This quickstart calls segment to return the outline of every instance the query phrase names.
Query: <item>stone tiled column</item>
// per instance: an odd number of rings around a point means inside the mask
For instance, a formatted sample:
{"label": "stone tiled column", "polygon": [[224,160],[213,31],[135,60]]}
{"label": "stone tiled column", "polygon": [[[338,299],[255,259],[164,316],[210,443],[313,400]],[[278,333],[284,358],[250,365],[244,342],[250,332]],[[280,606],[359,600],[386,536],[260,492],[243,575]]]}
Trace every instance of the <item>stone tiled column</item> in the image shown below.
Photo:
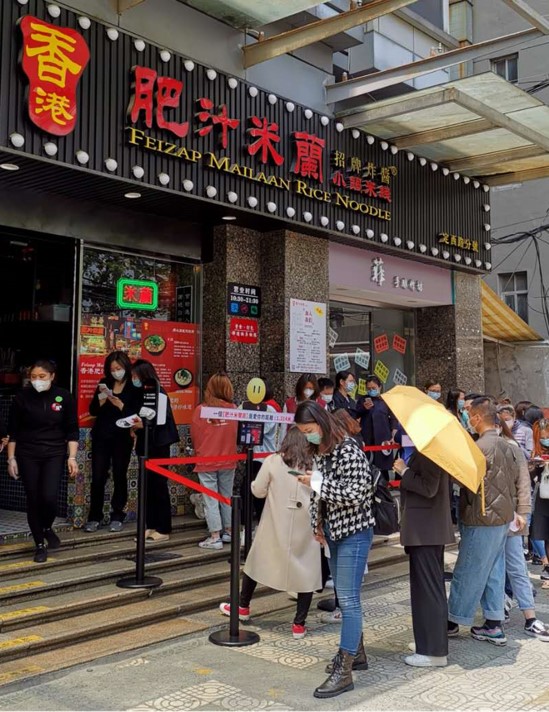
{"label": "stone tiled column", "polygon": [[455,305],[419,309],[417,313],[416,382],[421,388],[428,379],[439,380],[444,390],[457,386],[468,392],[484,392],[484,362],[481,317],[481,290],[480,277],[456,271],[454,275]]}
{"label": "stone tiled column", "polygon": [[[328,261],[328,241],[283,230],[270,233],[261,233],[237,226],[229,225],[214,229],[213,261],[204,267],[203,334],[203,366],[204,384],[211,373],[221,369],[226,370],[233,381],[238,399],[243,399],[246,385],[251,378],[260,375],[270,381],[279,401],[292,393],[299,374],[289,374],[289,298],[296,298],[327,303],[329,292]],[[229,328],[230,317],[227,313],[227,285],[232,282],[261,286],[262,298],[259,344],[238,344],[230,341]]]}

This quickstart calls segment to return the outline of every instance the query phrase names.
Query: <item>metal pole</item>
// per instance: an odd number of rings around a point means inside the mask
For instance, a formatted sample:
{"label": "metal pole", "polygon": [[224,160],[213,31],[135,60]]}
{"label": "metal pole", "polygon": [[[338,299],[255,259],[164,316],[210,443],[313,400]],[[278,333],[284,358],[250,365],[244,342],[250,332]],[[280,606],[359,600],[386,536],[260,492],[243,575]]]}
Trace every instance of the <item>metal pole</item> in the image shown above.
{"label": "metal pole", "polygon": [[137,527],[136,569],[134,577],[126,577],[119,580],[116,585],[121,588],[156,588],[162,584],[162,579],[155,577],[145,577],[145,539],[146,517],[147,485],[147,476],[145,463],[148,458],[150,424],[144,419],[144,454],[139,457],[138,486]]}
{"label": "metal pole", "polygon": [[239,626],[239,594],[240,572],[240,537],[235,534],[240,531],[241,517],[241,509],[242,497],[237,494],[232,496],[232,510],[231,521],[232,529],[231,552],[230,597],[230,622],[229,629],[220,630],[213,633],[209,636],[209,641],[215,645],[235,647],[247,646],[259,642],[260,638],[258,634],[252,631],[240,631]]}
{"label": "metal pole", "polygon": [[253,514],[253,498],[251,488],[251,484],[253,476],[253,448],[249,448],[247,451],[245,489],[246,494],[244,514],[245,540],[244,551],[244,555],[247,556],[250,550],[252,542]]}

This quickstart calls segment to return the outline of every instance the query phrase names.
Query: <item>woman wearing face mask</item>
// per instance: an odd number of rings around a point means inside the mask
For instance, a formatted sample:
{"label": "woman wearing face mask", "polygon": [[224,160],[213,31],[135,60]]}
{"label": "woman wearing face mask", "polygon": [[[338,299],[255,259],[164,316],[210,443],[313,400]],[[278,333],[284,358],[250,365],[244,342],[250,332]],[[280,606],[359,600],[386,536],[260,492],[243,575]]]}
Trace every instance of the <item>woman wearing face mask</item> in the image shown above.
{"label": "woman wearing face mask", "polygon": [[458,388],[453,388],[448,391],[446,402],[446,409],[454,415],[463,426],[464,422],[462,416],[465,406],[465,392]]}
{"label": "woman wearing face mask", "polygon": [[520,421],[516,418],[516,411],[512,405],[503,405],[498,407],[498,413],[501,419],[505,421],[507,426],[511,432],[514,441],[519,445],[527,460],[531,458],[534,446],[532,427],[527,423]]}
{"label": "woman wearing face mask", "polygon": [[[172,411],[169,398],[160,383],[154,367],[149,361],[139,359],[132,365],[131,372],[133,386],[137,389],[142,389],[144,383],[155,380],[159,385],[159,392],[167,396],[166,424],[159,425],[155,424],[151,429],[149,436],[149,446],[148,457],[153,458],[170,458],[170,445],[179,442],[179,435]],[[171,512],[171,504],[168,486],[168,480],[164,477],[151,471],[147,471],[146,541],[168,541],[172,529]],[[134,430],[137,436],[136,445],[136,453],[139,457],[144,455],[144,439],[143,422],[138,418]]]}
{"label": "woman wearing face mask", "polygon": [[334,405],[333,401],[335,384],[330,378],[322,377],[318,379],[319,393],[317,400],[319,404],[330,412],[334,411]]}
{"label": "woman wearing face mask", "polygon": [[362,637],[361,585],[373,536],[374,518],[372,512],[373,482],[366,457],[354,440],[343,433],[329,413],[316,403],[307,402],[300,405],[296,413],[295,424],[306,436],[314,451],[316,470],[298,478],[304,484],[311,487],[314,493],[311,505],[311,524],[317,540],[323,545],[329,547],[330,559],[329,563],[342,614],[342,627],[339,651],[326,670],[330,673],[326,681],[313,692],[316,698],[334,697],[353,688],[352,669],[367,669],[368,665]]}
{"label": "woman wearing face mask", "polygon": [[335,389],[333,401],[333,410],[345,409],[353,418],[357,418],[356,407],[356,402],[353,397],[357,384],[354,376],[349,370],[337,373],[335,380]]}
{"label": "woman wearing face mask", "polygon": [[426,384],[424,389],[426,394],[431,398],[436,401],[440,400],[442,393],[442,389],[440,383],[436,381],[430,380]]}
{"label": "woman wearing face mask", "polygon": [[119,419],[135,414],[139,406],[139,394],[131,382],[131,362],[125,352],[115,351],[107,356],[104,365],[104,375],[97,388],[90,405],[89,413],[96,418],[91,432],[92,440],[92,464],[91,503],[87,522],[84,526],[85,532],[96,532],[102,524],[104,516],[105,487],[111,468],[114,484],[112,497],[109,531],[114,532],[122,531],[128,495],[127,484],[127,473],[133,447],[133,440],[128,430],[117,427],[116,423]]}
{"label": "woman wearing face mask", "polygon": [[60,546],[60,539],[52,529],[56,514],[59,485],[67,464],[69,475],[74,478],[78,470],[76,458],[79,434],[76,405],[72,395],[66,390],[55,385],[55,365],[46,359],[35,362],[30,371],[31,387],[23,389],[15,398],[11,409],[9,426],[10,440],[8,444],[8,473],[15,480],[21,476],[27,499],[27,514],[29,526],[36,546],[34,561],[43,564],[47,559],[47,548],[56,549]]}
{"label": "woman wearing face mask", "polygon": [[295,395],[287,399],[284,408],[284,412],[291,413],[295,413],[299,404],[307,400],[316,400],[319,395],[319,389],[317,380],[314,374],[307,373],[300,376],[296,384],[295,391]]}
{"label": "woman wearing face mask", "polygon": [[[361,421],[361,427],[364,443],[368,446],[373,445],[392,444],[399,425],[387,406],[380,396],[382,387],[381,381],[376,375],[371,375],[367,377],[367,395],[359,398],[357,405],[357,411]],[[371,461],[382,473],[386,480],[389,480],[389,472],[393,465],[395,450],[389,449],[385,451],[376,451],[371,454]]]}

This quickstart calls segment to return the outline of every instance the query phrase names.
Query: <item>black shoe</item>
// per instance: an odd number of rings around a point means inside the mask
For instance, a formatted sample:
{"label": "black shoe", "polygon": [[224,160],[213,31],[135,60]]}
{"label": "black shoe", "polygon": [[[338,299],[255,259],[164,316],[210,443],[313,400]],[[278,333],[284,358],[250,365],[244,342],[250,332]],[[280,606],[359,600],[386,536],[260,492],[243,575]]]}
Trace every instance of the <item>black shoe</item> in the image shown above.
{"label": "black shoe", "polygon": [[447,626],[447,633],[448,637],[457,637],[459,634],[459,625],[454,623],[450,621],[448,621]]}
{"label": "black shoe", "polygon": [[444,575],[444,581],[448,582],[453,580],[453,572],[446,572],[445,570]]}
{"label": "black shoe", "polygon": [[322,611],[333,612],[336,608],[335,596],[330,598],[321,599],[317,604],[317,608]]}
{"label": "black shoe", "polygon": [[[368,663],[363,641],[363,634],[361,636],[358,649],[356,654],[353,659],[352,668],[353,671],[357,670],[362,671],[368,669]],[[333,672],[336,659],[337,655],[326,667],[325,672],[329,674]]]}
{"label": "black shoe", "polygon": [[545,565],[547,566],[544,566],[542,571],[540,575],[540,579],[545,581],[549,580],[549,565]]}
{"label": "black shoe", "polygon": [[524,555],[526,562],[531,562],[533,558],[533,554],[530,552],[525,550]]}
{"label": "black shoe", "polygon": [[39,544],[36,548],[34,558],[34,563],[45,563],[47,560],[47,548],[45,544]]}
{"label": "black shoe", "polygon": [[543,559],[538,556],[534,554],[531,561],[531,564],[537,566],[543,565]]}
{"label": "black shoe", "polygon": [[334,659],[332,672],[325,682],[316,689],[313,694],[315,698],[329,698],[337,696],[342,693],[354,689],[354,685],[352,675],[352,667],[354,656],[340,649]]}
{"label": "black shoe", "polygon": [[61,545],[60,539],[56,533],[51,529],[44,529],[44,536],[47,542],[48,548],[52,550],[59,549]]}

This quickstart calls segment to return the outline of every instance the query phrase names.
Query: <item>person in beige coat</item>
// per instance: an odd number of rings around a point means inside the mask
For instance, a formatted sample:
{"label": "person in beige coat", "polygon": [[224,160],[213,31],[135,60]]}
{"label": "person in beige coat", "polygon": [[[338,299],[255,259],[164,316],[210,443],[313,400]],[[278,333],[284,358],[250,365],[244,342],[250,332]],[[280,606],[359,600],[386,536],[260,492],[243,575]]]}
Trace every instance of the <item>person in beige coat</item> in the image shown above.
{"label": "person in beige coat", "polygon": [[[250,603],[257,583],[282,591],[294,591],[298,594],[296,612],[292,628],[293,637],[297,640],[306,636],[305,623],[314,591],[322,588],[320,545],[314,538],[310,523],[310,489],[299,483],[297,476],[290,474],[291,470],[304,472],[312,467],[312,457],[307,440],[295,426],[288,430],[279,453],[268,456],[251,486],[254,495],[259,498],[266,498],[266,503],[244,569],[239,606],[239,619],[246,622],[250,617]],[[222,603],[219,610],[225,615],[230,615],[230,604]]]}

